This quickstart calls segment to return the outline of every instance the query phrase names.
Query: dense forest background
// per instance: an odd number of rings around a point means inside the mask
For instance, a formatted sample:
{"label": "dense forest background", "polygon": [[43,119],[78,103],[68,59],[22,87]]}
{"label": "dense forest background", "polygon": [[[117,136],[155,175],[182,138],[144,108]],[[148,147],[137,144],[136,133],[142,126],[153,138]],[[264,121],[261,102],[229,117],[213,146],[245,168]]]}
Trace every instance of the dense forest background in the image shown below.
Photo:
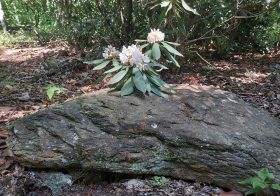
{"label": "dense forest background", "polygon": [[280,10],[279,0],[202,0],[198,1],[190,0],[186,1],[176,0],[165,0],[167,1],[155,0],[150,1],[140,0],[135,1],[129,0],[104,0],[100,1],[82,0],[0,0],[0,15],[3,32],[8,32],[8,34],[0,33],[0,45],[8,45],[15,42],[37,42],[44,44],[53,40],[63,39],[80,51],[88,47],[99,48],[100,45],[129,43],[138,38],[144,38],[151,28],[159,28],[167,34],[171,40],[180,42],[185,53],[191,51],[214,49],[218,55],[223,55],[231,51],[257,51],[266,52],[279,45],[280,39]]}

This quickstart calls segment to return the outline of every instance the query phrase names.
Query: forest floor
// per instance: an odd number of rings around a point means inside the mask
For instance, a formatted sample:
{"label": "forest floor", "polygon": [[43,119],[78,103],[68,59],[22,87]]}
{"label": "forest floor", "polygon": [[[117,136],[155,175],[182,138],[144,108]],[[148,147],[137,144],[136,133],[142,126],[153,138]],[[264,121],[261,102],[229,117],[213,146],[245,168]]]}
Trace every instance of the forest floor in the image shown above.
{"label": "forest floor", "polygon": [[[93,71],[91,66],[84,64],[82,59],[77,55],[70,51],[66,45],[50,45],[42,47],[10,48],[0,48],[0,148],[5,150],[6,144],[7,132],[6,127],[14,120],[43,109],[57,102],[61,103],[82,94],[89,93],[107,86],[98,80],[101,76],[102,72]],[[163,73],[163,77],[169,84],[184,83],[199,85],[212,85],[217,87],[234,93],[244,100],[258,107],[263,108],[271,113],[275,117],[280,118],[280,51],[275,51],[272,53],[265,54],[255,53],[235,53],[225,60],[206,58],[210,63],[209,65],[197,57],[195,61],[190,61],[179,70],[172,70],[172,73]],[[48,100],[46,90],[48,85],[63,87],[65,92],[55,96],[52,100]],[[206,193],[203,185],[192,184],[191,186],[198,187],[197,190],[202,190],[196,195],[215,195],[215,188],[211,188],[212,192]],[[0,169],[3,175],[3,171],[7,171],[11,164],[0,158]],[[115,188],[108,184],[103,193],[115,191],[121,187]],[[184,183],[180,181],[176,181],[177,184]],[[81,188],[85,191],[90,188]],[[99,196],[103,194],[101,189]],[[167,195],[163,193],[157,195]],[[93,192],[94,188],[89,189]],[[78,187],[76,190],[82,189]],[[129,195],[125,191],[125,195]]]}

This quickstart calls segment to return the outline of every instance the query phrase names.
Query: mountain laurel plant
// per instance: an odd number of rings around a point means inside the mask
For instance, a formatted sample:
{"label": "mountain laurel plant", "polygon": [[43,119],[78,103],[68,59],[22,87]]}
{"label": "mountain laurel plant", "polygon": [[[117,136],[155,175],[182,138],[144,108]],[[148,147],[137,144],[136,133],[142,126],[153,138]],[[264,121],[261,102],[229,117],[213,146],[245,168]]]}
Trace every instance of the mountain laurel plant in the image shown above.
{"label": "mountain laurel plant", "polygon": [[[175,59],[175,56],[184,56],[172,46],[179,46],[179,44],[171,42],[164,41],[165,36],[166,35],[159,30],[153,29],[148,35],[146,40],[136,40],[137,45],[124,46],[120,52],[114,47],[110,45],[104,50],[102,59],[91,61],[85,63],[96,65],[93,70],[100,70],[107,68],[108,70],[104,72],[105,74],[103,81],[110,76],[109,87],[121,91],[121,95],[124,96],[132,94],[136,89],[144,94],[153,93],[164,98],[164,93],[172,93],[171,86],[164,82],[161,78],[158,72],[168,68],[164,65],[158,62],[162,56],[180,68],[179,62]],[[140,43],[143,45],[138,45]]]}

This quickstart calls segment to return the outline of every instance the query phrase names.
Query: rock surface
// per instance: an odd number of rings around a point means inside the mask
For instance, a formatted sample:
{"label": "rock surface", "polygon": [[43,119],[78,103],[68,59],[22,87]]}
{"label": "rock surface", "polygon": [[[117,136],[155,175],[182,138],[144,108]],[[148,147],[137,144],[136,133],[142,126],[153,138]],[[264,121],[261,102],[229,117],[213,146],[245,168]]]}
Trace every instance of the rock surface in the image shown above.
{"label": "rock surface", "polygon": [[243,187],[237,182],[252,175],[261,168],[266,167],[272,172],[279,183],[280,175],[280,123],[278,119],[271,116],[267,112],[249,105],[232,94],[210,87],[199,87],[182,85],[177,87],[177,94],[165,99],[154,96],[143,98],[135,96],[121,97],[117,94],[107,94],[102,91],[90,95],[86,95],[26,117],[14,123],[9,130],[9,147],[13,159],[22,165],[31,168],[42,168],[75,170],[75,169],[133,174],[149,174],[170,176],[187,180],[197,180],[203,182],[213,183],[222,187],[243,191]]}

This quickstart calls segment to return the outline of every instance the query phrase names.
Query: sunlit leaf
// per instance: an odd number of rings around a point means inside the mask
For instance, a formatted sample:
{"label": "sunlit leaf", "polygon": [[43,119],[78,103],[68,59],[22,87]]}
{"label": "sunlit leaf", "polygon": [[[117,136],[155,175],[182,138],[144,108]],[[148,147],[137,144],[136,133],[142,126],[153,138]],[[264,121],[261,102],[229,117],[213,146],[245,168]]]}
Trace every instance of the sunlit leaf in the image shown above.
{"label": "sunlit leaf", "polygon": [[176,65],[178,67],[180,67],[180,65],[176,59],[166,50],[163,50],[164,53],[169,60],[173,62],[172,63]]}
{"label": "sunlit leaf", "polygon": [[264,181],[269,181],[274,179],[274,177],[272,173],[271,174],[267,168],[264,168],[262,169],[257,173],[258,177],[259,177]]}
{"label": "sunlit leaf", "polygon": [[106,67],[110,62],[111,61],[104,61],[104,62],[93,68],[93,70],[100,70]]}
{"label": "sunlit leaf", "polygon": [[164,1],[161,3],[161,7],[166,7],[172,2],[168,1]]}
{"label": "sunlit leaf", "polygon": [[183,57],[183,55],[174,48],[165,42],[161,42],[166,49],[171,53],[175,54],[175,55]]}
{"label": "sunlit leaf", "polygon": [[196,15],[200,15],[197,11],[189,6],[185,1],[186,0],[181,0],[183,8],[187,11],[189,11]]}
{"label": "sunlit leaf", "polygon": [[181,46],[180,45],[179,43],[172,42],[164,41],[162,41],[171,45],[177,46]]}
{"label": "sunlit leaf", "polygon": [[103,59],[100,59],[96,60],[83,62],[87,64],[92,64],[97,65],[103,62],[105,60]]}
{"label": "sunlit leaf", "polygon": [[273,190],[277,190],[280,191],[280,185],[278,184],[272,184],[271,187]]}
{"label": "sunlit leaf", "polygon": [[103,73],[107,74],[105,73],[111,73],[117,71],[123,67],[119,65],[116,66],[109,70]]}
{"label": "sunlit leaf", "polygon": [[60,87],[52,86],[48,86],[47,89],[47,95],[49,100],[51,100],[53,98],[54,94],[59,94],[63,92],[64,92],[64,88]]}
{"label": "sunlit leaf", "polygon": [[128,71],[128,69],[124,69],[126,70],[122,70],[119,72],[114,76],[113,77],[109,82],[110,85],[115,84],[120,81],[124,78]]}

